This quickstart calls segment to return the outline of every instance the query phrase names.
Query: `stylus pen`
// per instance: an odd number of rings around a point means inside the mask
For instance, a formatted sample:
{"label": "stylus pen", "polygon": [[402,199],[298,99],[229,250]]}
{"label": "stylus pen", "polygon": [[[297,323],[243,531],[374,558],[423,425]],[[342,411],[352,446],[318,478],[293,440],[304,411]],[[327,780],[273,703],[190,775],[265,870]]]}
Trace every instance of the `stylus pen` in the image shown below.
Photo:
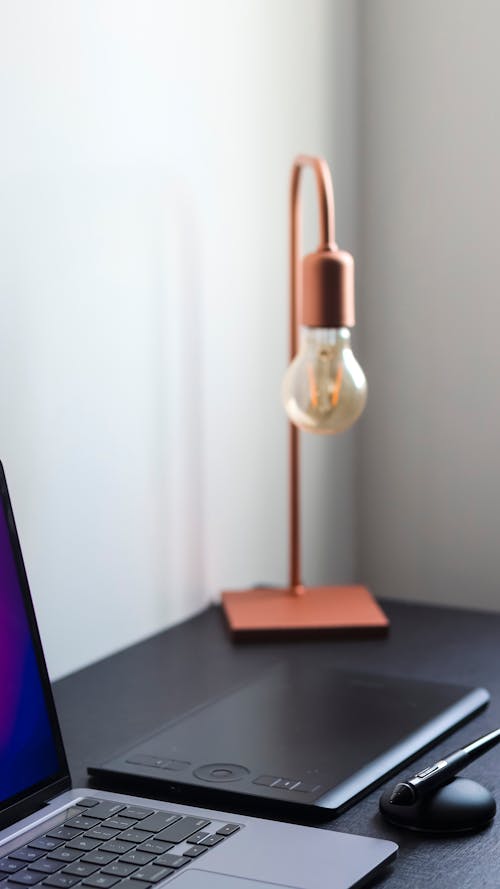
{"label": "stylus pen", "polygon": [[431,791],[445,784],[460,771],[473,761],[495,746],[500,740],[500,728],[475,740],[465,747],[455,751],[431,766],[422,770],[406,781],[396,784],[390,799],[390,803],[398,805],[412,805]]}

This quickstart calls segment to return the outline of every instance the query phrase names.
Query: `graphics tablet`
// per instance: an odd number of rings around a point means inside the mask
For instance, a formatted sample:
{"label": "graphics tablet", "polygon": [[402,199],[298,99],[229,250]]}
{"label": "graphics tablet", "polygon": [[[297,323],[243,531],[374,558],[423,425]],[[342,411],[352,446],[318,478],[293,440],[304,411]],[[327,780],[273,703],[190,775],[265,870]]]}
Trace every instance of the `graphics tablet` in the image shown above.
{"label": "graphics tablet", "polygon": [[254,681],[171,722],[159,732],[102,765],[89,768],[90,775],[122,786],[147,788],[160,796],[204,803],[257,807],[265,800],[267,810],[271,804],[326,818],[337,814],[392,773],[487,705],[490,696],[486,690],[412,679],[343,672],[327,667],[320,671],[279,662]]}

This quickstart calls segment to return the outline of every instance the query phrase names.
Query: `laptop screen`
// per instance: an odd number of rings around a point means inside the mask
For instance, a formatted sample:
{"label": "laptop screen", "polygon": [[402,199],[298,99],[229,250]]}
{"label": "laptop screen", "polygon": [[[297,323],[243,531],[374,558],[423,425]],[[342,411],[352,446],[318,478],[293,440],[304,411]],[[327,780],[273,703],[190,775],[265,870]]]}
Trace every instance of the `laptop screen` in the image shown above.
{"label": "laptop screen", "polygon": [[18,541],[4,480],[1,478],[2,506],[0,510],[0,811],[42,788],[66,772],[66,764],[52,698]]}

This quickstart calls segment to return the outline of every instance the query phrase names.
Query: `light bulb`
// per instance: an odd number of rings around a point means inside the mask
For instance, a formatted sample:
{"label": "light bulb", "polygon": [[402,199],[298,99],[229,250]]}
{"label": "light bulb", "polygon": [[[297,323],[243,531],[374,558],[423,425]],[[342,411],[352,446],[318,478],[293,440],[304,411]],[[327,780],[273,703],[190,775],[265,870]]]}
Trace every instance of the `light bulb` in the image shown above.
{"label": "light bulb", "polygon": [[291,422],[304,431],[319,433],[340,433],[349,428],[360,417],[366,402],[367,388],[365,374],[352,352],[350,330],[346,327],[335,328],[303,327],[301,331],[301,343],[299,351],[287,369],[283,383],[283,399],[286,412]]}

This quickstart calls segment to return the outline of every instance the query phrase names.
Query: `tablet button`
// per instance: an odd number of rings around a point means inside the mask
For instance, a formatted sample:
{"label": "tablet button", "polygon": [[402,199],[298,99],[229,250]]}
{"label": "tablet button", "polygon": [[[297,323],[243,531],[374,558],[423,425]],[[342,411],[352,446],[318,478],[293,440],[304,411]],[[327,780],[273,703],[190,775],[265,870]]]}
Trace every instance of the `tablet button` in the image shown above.
{"label": "tablet button", "polygon": [[316,784],[309,784],[305,782],[299,781],[293,788],[294,791],[299,792],[308,793],[312,793],[320,789],[320,785]]}
{"label": "tablet button", "polygon": [[250,774],[248,769],[239,765],[223,763],[216,763],[204,765],[194,770],[194,776],[204,781],[223,782],[221,783],[239,780]]}
{"label": "tablet button", "polygon": [[175,771],[179,771],[183,770],[192,764],[188,761],[183,761],[170,759],[162,760],[161,768],[167,770]]}
{"label": "tablet button", "polygon": [[267,775],[262,775],[254,779],[252,783],[263,786],[266,786],[276,790],[295,791],[303,793],[312,793],[320,788],[320,784],[313,784],[302,781],[296,778],[285,778]]}
{"label": "tablet button", "polygon": [[126,759],[126,763],[136,765],[140,765],[149,766],[155,768],[161,768],[164,760],[159,757],[143,754],[139,754],[130,756]]}
{"label": "tablet button", "polygon": [[254,779],[252,783],[263,786],[271,787],[282,779],[276,776],[262,775]]}
{"label": "tablet button", "polygon": [[301,782],[294,779],[287,779],[281,778],[270,785],[277,789],[286,790],[290,790],[297,789]]}

